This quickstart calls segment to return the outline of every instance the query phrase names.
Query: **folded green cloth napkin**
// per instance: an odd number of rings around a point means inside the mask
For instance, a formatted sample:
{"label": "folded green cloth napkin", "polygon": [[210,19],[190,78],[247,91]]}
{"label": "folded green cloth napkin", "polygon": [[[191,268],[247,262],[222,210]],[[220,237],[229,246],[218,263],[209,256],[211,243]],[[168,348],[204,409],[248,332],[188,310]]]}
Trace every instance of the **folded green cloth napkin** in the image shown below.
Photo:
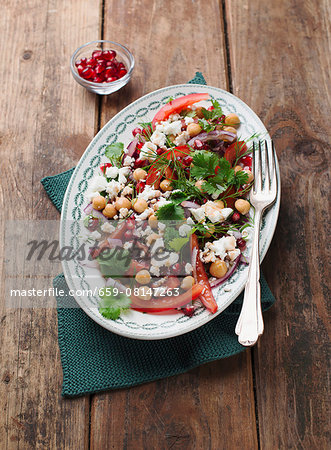
{"label": "folded green cloth napkin", "polygon": [[[123,337],[106,330],[90,319],[69,295],[69,290],[63,274],[54,278],[54,288],[62,289],[68,293],[66,297],[57,298],[58,326],[58,335],[63,371],[63,382],[62,395],[70,397],[111,389],[127,387],[182,373],[207,362],[231,356],[246,349],[239,344],[234,330],[241,308],[242,294],[223,312],[219,316],[200,328],[184,335],[164,340],[148,341],[135,340]],[[41,182],[54,205],[60,212],[67,186],[74,168],[57,175],[43,178]],[[262,276],[261,285],[262,308],[264,312],[271,307],[275,300],[266,282]],[[207,84],[200,72],[189,83]],[[62,307],[67,304],[76,307]]]}

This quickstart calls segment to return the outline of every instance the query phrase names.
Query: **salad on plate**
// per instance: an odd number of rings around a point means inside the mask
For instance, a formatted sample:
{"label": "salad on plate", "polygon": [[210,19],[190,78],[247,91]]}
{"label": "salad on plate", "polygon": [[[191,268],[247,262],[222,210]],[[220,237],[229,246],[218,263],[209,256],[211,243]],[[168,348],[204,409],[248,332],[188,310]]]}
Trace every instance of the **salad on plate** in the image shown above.
{"label": "salad on plate", "polygon": [[240,120],[236,113],[225,114],[217,101],[210,98],[208,93],[186,95],[169,101],[157,112],[151,122],[138,123],[132,131],[133,140],[129,143],[116,142],[106,147],[105,157],[109,160],[100,166],[99,172],[90,181],[87,194],[88,204],[84,209],[87,240],[91,243],[89,263],[99,269],[106,282],[99,293],[100,301],[99,311],[105,318],[115,320],[127,309],[153,314],[183,313],[190,317],[201,304],[212,314],[217,311],[218,306],[213,294],[213,288],[222,284],[234,273],[240,264],[247,264],[248,260],[244,254],[252,220],[248,195],[253,181],[250,139],[244,141],[239,138]]}

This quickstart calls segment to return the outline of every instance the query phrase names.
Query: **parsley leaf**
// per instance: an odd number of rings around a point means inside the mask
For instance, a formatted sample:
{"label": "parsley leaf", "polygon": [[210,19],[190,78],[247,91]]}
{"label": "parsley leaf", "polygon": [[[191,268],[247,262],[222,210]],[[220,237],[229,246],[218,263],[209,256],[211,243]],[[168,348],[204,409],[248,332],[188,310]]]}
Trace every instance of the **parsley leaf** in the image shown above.
{"label": "parsley leaf", "polygon": [[118,142],[107,146],[105,150],[105,155],[111,162],[113,166],[119,167],[121,166],[121,162],[123,150],[124,148],[124,144],[120,142]]}
{"label": "parsley leaf", "polygon": [[202,112],[204,116],[205,119],[209,121],[212,121],[222,116],[223,114],[222,108],[221,107],[219,103],[215,100],[211,100],[214,109],[210,110],[205,109],[207,108],[202,108]]}
{"label": "parsley leaf", "polygon": [[181,206],[177,205],[174,203],[168,203],[164,205],[160,207],[159,207],[156,213],[157,218],[162,221],[175,220],[183,220],[185,216],[184,215],[184,210]]}
{"label": "parsley leaf", "polygon": [[192,117],[192,118],[196,116],[196,111],[194,110],[189,109],[187,110],[181,111],[180,114],[182,117]]}
{"label": "parsley leaf", "polygon": [[175,224],[168,223],[164,231],[164,236],[163,236],[165,247],[167,250],[171,251],[172,249],[171,245],[170,247],[170,242],[179,237],[179,233],[177,229],[175,228]]}
{"label": "parsley leaf", "polygon": [[210,152],[201,150],[203,151],[195,151],[193,158],[193,166],[191,169],[191,176],[197,179],[202,179],[211,175],[215,175],[215,170],[218,164],[220,166],[220,159],[217,154]]}
{"label": "parsley leaf", "polygon": [[203,195],[199,189],[195,186],[195,183],[185,178],[180,178],[177,180],[172,180],[172,186],[176,189],[180,190],[181,191],[186,194],[186,199],[192,199],[190,198],[198,199],[202,199]]}
{"label": "parsley leaf", "polygon": [[104,249],[97,258],[101,272],[104,277],[110,277],[114,278],[118,277],[122,277],[128,269],[131,263],[131,259],[129,251],[118,247],[111,249]]}
{"label": "parsley leaf", "polygon": [[183,192],[179,190],[174,192],[173,192],[170,197],[170,200],[177,205],[178,205],[184,201],[187,200],[187,195]]}
{"label": "parsley leaf", "polygon": [[170,248],[176,252],[179,252],[183,247],[185,245],[189,242],[189,237],[179,237],[172,239],[168,244]]}
{"label": "parsley leaf", "polygon": [[108,319],[114,320],[118,319],[122,311],[129,309],[131,304],[131,300],[124,294],[119,293],[119,294],[115,296],[108,293],[106,289],[101,289],[99,295],[101,299],[99,306],[99,311],[102,315],[104,317]]}
{"label": "parsley leaf", "polygon": [[203,118],[204,119],[200,119],[198,122],[201,128],[206,132],[214,131],[216,127],[216,125],[214,125]]}
{"label": "parsley leaf", "polygon": [[235,173],[235,175],[234,179],[233,184],[238,188],[244,184],[246,184],[248,181],[248,174],[244,171],[239,171]]}

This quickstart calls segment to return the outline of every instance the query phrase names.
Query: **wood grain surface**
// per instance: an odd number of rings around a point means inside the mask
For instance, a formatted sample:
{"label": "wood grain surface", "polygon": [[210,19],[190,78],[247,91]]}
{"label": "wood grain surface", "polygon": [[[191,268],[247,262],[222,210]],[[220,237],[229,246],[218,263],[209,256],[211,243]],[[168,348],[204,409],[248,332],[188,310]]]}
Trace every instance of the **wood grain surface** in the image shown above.
{"label": "wood grain surface", "polygon": [[[40,179],[67,169],[76,164],[92,137],[115,113],[142,95],[166,85],[182,83],[193,77],[196,71],[202,71],[208,84],[231,90],[251,106],[264,122],[276,144],[282,174],[282,200],[280,218],[274,240],[262,267],[278,301],[265,318],[265,332],[255,349],[228,359],[204,365],[185,374],[136,387],[68,400],[61,399],[61,372],[55,309],[8,309],[5,303],[3,260],[5,256],[4,238],[0,240],[2,278],[0,320],[1,365],[0,402],[0,449],[7,449],[191,449],[327,449],[329,445],[328,386],[329,335],[328,308],[330,273],[326,264],[329,254],[330,193],[329,189],[330,113],[331,12],[329,1],[197,0],[170,1],[160,0],[48,0],[6,0],[2,3],[0,47],[3,58],[0,120],[1,182],[0,198],[4,207],[0,224],[2,237],[7,219],[58,219],[58,214],[41,188]],[[97,98],[76,84],[69,73],[69,57],[77,46],[101,36],[127,45],[135,55],[136,66],[132,80],[123,90],[109,97]],[[49,278],[35,282],[50,285],[54,274],[50,272]]]}

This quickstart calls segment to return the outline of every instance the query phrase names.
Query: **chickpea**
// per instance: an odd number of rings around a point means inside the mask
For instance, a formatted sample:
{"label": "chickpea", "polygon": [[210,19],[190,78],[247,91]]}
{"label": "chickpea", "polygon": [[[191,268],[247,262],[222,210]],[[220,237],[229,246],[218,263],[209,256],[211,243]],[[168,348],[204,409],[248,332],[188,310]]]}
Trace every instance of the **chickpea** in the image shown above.
{"label": "chickpea", "polygon": [[133,173],[133,178],[137,181],[141,180],[145,180],[147,176],[147,172],[143,169],[140,168],[136,169],[135,169]]}
{"label": "chickpea", "polygon": [[225,118],[224,122],[225,124],[233,127],[237,127],[240,125],[240,121],[239,117],[235,114],[233,113],[229,113]]}
{"label": "chickpea", "polygon": [[204,192],[202,188],[202,186],[205,181],[206,180],[198,180],[195,184],[196,187],[202,192]]}
{"label": "chickpea", "polygon": [[202,111],[202,107],[197,107],[195,111],[198,118],[202,119],[203,117],[204,119],[204,115]]}
{"label": "chickpea", "polygon": [[234,167],[234,172],[236,173],[243,170],[244,169],[240,166],[238,165]]}
{"label": "chickpea", "polygon": [[158,227],[158,220],[156,216],[154,215],[156,214],[152,214],[148,219],[148,222],[149,226],[153,229],[157,229]]}
{"label": "chickpea", "polygon": [[237,135],[237,130],[235,128],[228,126],[227,126],[223,128],[223,130],[234,134]]}
{"label": "chickpea", "polygon": [[152,243],[156,241],[160,236],[158,234],[154,233],[153,233],[149,235],[148,234],[146,241],[146,242],[148,246],[152,245]]}
{"label": "chickpea", "polygon": [[238,199],[235,203],[235,207],[239,213],[243,214],[244,215],[248,213],[250,209],[250,203],[246,200],[242,199]]}
{"label": "chickpea", "polygon": [[160,183],[160,187],[165,193],[165,191],[169,191],[173,190],[172,186],[171,185],[171,181],[167,179],[165,179]]}
{"label": "chickpea", "polygon": [[107,204],[103,211],[102,212],[105,217],[109,218],[113,218],[116,214],[117,212],[115,208],[112,204]]}
{"label": "chickpea", "polygon": [[223,209],[225,206],[223,201],[221,200],[217,200],[215,201],[214,202],[214,203],[217,207],[219,209]]}
{"label": "chickpea", "polygon": [[188,134],[189,132],[190,137],[192,137],[196,136],[201,133],[202,130],[199,124],[193,122],[189,124],[188,123],[187,130]]}
{"label": "chickpea", "polygon": [[181,287],[182,289],[187,290],[191,289],[194,284],[194,278],[191,276],[187,276],[182,280]]}
{"label": "chickpea", "polygon": [[116,200],[115,204],[115,208],[119,211],[122,208],[127,208],[128,210],[131,209],[132,206],[131,201],[124,197],[118,197]]}
{"label": "chickpea", "polygon": [[92,204],[93,208],[97,210],[103,210],[105,207],[107,203],[106,199],[102,196],[98,196],[93,199]]}
{"label": "chickpea", "polygon": [[137,289],[138,291],[137,295],[136,293],[135,295],[142,300],[146,300],[146,301],[150,300],[152,296],[151,290],[152,289],[147,286],[141,286]]}
{"label": "chickpea", "polygon": [[146,210],[148,206],[146,200],[142,199],[138,199],[134,202],[133,207],[133,209],[138,213],[140,214]]}
{"label": "chickpea", "polygon": [[149,284],[151,280],[151,276],[148,270],[144,269],[142,270],[141,270],[136,274],[135,279],[137,282],[138,283],[144,285]]}
{"label": "chickpea", "polygon": [[211,264],[209,271],[211,275],[217,278],[221,278],[227,273],[228,269],[226,264],[223,260],[217,259],[216,261]]}
{"label": "chickpea", "polygon": [[248,174],[248,179],[247,183],[251,183],[254,179],[253,173],[248,169],[245,169],[244,172]]}

